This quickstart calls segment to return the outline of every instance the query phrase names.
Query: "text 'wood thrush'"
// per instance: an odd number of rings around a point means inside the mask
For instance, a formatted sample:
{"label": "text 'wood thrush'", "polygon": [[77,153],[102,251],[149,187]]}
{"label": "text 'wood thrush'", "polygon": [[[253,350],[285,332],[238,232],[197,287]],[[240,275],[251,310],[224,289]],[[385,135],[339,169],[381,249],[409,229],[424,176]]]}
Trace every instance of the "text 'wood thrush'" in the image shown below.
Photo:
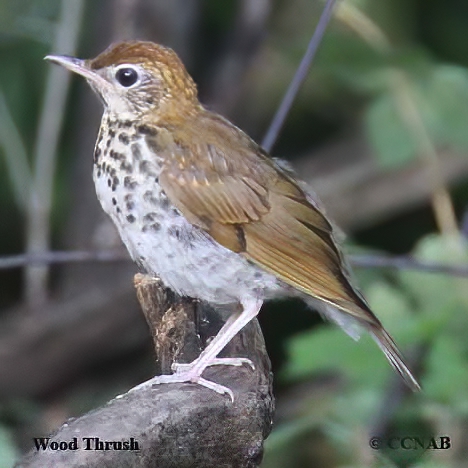
{"label": "text 'wood thrush'", "polygon": [[124,42],[112,46],[91,61],[64,56],[48,56],[47,59],[83,76],[103,101],[105,109],[94,153],[94,178],[97,194],[103,208],[113,220],[132,258],[148,274],[158,276],[166,286],[178,293],[216,305],[233,305],[231,314],[218,334],[192,364],[174,364],[174,375],[154,377],[150,383],[195,382],[234,398],[231,390],[201,377],[207,366],[251,364],[247,359],[217,357],[226,344],[258,313],[264,300],[287,296],[300,297],[355,338],[363,328],[370,333],[393,366],[411,388],[420,389],[392,339],[359,293],[350,284],[341,253],[334,239],[332,227],[307,187],[279,163],[273,160],[248,136],[224,118],[204,108],[198,101],[196,86],[173,50],[149,42]]}

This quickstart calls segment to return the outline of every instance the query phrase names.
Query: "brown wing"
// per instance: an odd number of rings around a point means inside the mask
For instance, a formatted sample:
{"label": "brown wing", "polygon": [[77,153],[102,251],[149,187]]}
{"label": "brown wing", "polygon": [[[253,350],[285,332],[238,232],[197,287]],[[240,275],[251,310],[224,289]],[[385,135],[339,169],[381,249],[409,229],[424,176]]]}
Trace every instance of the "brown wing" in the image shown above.
{"label": "brown wing", "polygon": [[[413,390],[418,390],[419,386],[391,338],[363,300],[351,286],[346,276],[340,253],[333,240],[332,227],[316,206],[310,202],[302,189],[280,168],[274,165],[248,137],[223,119],[208,112],[203,118],[182,133],[171,131],[163,151],[166,162],[159,181],[172,202],[190,222],[208,232],[218,243],[240,254],[295,288],[332,305],[364,324],[384,352],[392,365]],[[161,146],[154,140],[153,144],[161,150]]]}
{"label": "brown wing", "polygon": [[223,246],[240,253],[253,262],[272,273],[288,284],[308,294],[330,303],[362,320],[373,323],[376,319],[350,285],[343,272],[341,256],[332,238],[332,228],[320,211],[308,201],[304,192],[289,176],[272,162],[246,135],[219,117],[209,114],[200,128],[189,135],[175,133],[172,150],[166,152],[165,158],[166,164],[160,176],[160,183],[171,201],[191,223],[201,227]]}

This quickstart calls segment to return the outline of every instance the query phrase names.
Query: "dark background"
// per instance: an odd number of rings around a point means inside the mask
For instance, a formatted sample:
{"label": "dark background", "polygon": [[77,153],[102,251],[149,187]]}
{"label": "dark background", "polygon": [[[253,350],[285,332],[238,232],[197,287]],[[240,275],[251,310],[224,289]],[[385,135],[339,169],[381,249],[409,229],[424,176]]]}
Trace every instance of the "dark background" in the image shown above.
{"label": "dark background", "polygon": [[[52,266],[0,269],[0,468],[9,466],[19,453],[32,447],[32,437],[45,436],[71,417],[85,413],[152,375],[154,359],[150,337],[135,297],[131,279],[137,268],[127,259],[115,230],[98,206],[91,177],[92,152],[101,113],[100,104],[84,82],[42,61],[46,53],[66,53],[85,58],[97,55],[112,41],[133,38],[152,40],[176,49],[199,86],[200,100],[261,141],[307,46],[324,4],[320,1],[302,0],[104,0],[97,2],[73,0],[0,0],[0,257],[43,250],[114,251],[123,261],[66,263]],[[347,234],[346,248],[353,253],[406,255],[443,264],[466,264],[467,252],[463,231],[463,219],[468,198],[468,3],[463,0],[392,0],[350,1],[340,2],[311,71],[297,99],[272,154],[288,160],[320,196],[329,214]],[[467,460],[468,316],[468,280],[448,274],[358,267],[355,274],[375,311],[418,371],[424,391],[416,396],[405,392],[371,339],[364,338],[357,344],[299,303],[288,301],[265,305],[260,318],[276,377],[277,419],[275,430],[266,443],[265,467],[414,466],[459,467]],[[454,444],[450,450],[370,450],[368,441],[371,434],[421,437],[424,441],[448,435]]]}

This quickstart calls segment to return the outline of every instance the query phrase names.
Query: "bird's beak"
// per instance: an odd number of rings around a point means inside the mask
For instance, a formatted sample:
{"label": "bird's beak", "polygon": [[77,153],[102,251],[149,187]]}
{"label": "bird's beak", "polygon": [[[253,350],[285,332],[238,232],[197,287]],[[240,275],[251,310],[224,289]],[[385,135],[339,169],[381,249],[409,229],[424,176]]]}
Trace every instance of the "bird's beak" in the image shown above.
{"label": "bird's beak", "polygon": [[69,70],[82,76],[88,80],[89,82],[99,84],[97,83],[103,80],[97,73],[90,69],[88,65],[86,60],[84,60],[69,56],[53,55],[47,55],[44,59],[53,63],[60,65]]}

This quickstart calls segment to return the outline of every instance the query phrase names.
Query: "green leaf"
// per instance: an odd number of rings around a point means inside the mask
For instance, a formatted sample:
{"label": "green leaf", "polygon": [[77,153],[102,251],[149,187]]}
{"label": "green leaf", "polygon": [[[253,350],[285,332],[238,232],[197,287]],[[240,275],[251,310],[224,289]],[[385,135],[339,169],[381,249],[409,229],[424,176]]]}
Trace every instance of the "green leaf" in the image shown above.
{"label": "green leaf", "polygon": [[[409,302],[408,298],[404,295],[402,291],[391,285],[382,281],[376,281],[371,286],[366,289],[366,296],[371,308],[387,329],[391,330],[391,335],[401,332],[408,332],[414,325],[414,311]],[[412,321],[412,326],[408,324]]]}
{"label": "green leaf", "polygon": [[416,155],[417,148],[415,143],[408,130],[403,123],[393,98],[389,93],[384,93],[370,104],[366,112],[365,119],[365,123],[370,141],[375,150],[378,161],[382,167],[389,168],[393,168],[401,166],[412,160]]}
{"label": "green leaf", "polygon": [[468,261],[468,246],[463,237],[449,237],[436,234],[431,234],[422,238],[415,247],[414,252],[415,257],[420,259],[451,264],[462,264]]}
{"label": "green leaf", "polygon": [[[406,72],[411,81],[411,92],[428,133],[436,146],[449,145],[457,147],[463,150],[468,149],[468,69],[460,66],[446,65],[429,66],[429,62],[421,61],[420,66]],[[412,160],[417,154],[417,142],[410,132],[402,118],[394,98],[389,91],[385,91],[370,104],[365,114],[365,123],[370,141],[376,152],[378,160],[382,167],[389,168],[399,167]]]}
{"label": "green leaf", "polygon": [[12,437],[9,431],[4,427],[0,425],[0,468],[10,468],[13,464],[18,455],[13,442]]}
{"label": "green leaf", "polygon": [[283,378],[292,380],[305,377],[320,371],[340,370],[349,380],[362,386],[380,384],[385,380],[391,371],[383,355],[370,337],[365,332],[359,342],[355,342],[340,329],[333,326],[326,326],[298,335],[288,341],[287,347],[289,358],[288,363],[282,373]]}
{"label": "green leaf", "polygon": [[418,84],[417,89],[419,96],[420,109],[422,113],[424,121],[436,143],[454,145],[464,149],[468,148],[468,71],[465,67],[449,65],[439,65],[433,69],[431,74]]}
{"label": "green leaf", "polygon": [[453,464],[450,461],[444,462],[439,459],[432,460],[430,459],[424,459],[426,460],[418,461],[416,464],[412,465],[411,464],[412,468],[453,468]]}
{"label": "green leaf", "polygon": [[422,380],[422,384],[426,396],[443,402],[448,404],[452,407],[466,408],[466,390],[468,387],[468,361],[466,351],[463,347],[460,342],[447,335],[441,335],[435,339],[431,346],[425,363],[426,371],[425,375]]}
{"label": "green leaf", "polygon": [[[453,321],[460,311],[464,311],[462,317],[466,316],[467,312],[468,296],[465,292],[468,288],[468,279],[454,277],[450,275],[429,273],[422,271],[401,271],[399,275],[401,282],[411,296],[415,299],[419,312],[424,315],[422,325],[428,327],[426,331],[431,335],[439,332],[440,328]],[[414,255],[418,259],[451,265],[467,261],[468,251],[466,247],[458,243],[462,239],[456,240],[436,235],[430,235],[422,239],[415,248]]]}

